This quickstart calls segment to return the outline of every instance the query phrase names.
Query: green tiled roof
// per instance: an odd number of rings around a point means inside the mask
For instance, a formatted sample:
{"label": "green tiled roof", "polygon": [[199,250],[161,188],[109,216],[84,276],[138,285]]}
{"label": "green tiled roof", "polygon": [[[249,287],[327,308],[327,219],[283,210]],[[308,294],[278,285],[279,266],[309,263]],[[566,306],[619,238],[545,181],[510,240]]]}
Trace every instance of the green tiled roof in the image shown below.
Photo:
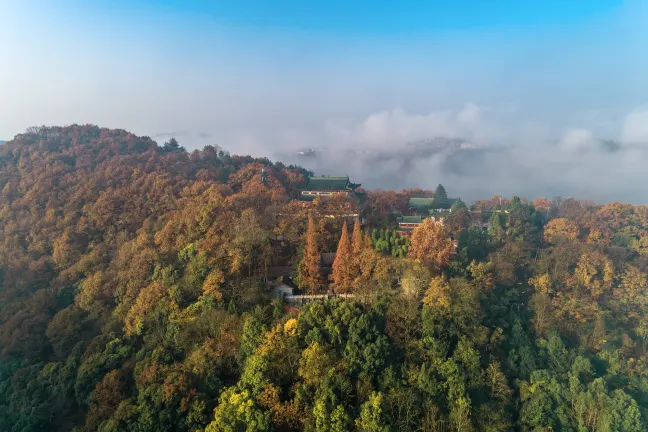
{"label": "green tiled roof", "polygon": [[420,208],[425,207],[429,207],[431,206],[433,202],[433,198],[417,197],[413,197],[409,199],[409,207]]}
{"label": "green tiled roof", "polygon": [[309,202],[314,201],[317,197],[316,195],[312,195],[308,194],[309,195],[301,194],[300,194],[298,198],[299,201],[305,201]]}
{"label": "green tiled roof", "polygon": [[400,223],[422,223],[423,219],[423,217],[419,216],[403,216],[398,219],[399,224]]}
{"label": "green tiled roof", "polygon": [[310,177],[306,185],[302,188],[303,190],[324,191],[347,190],[352,190],[360,186],[359,184],[354,184],[350,183],[348,177]]}

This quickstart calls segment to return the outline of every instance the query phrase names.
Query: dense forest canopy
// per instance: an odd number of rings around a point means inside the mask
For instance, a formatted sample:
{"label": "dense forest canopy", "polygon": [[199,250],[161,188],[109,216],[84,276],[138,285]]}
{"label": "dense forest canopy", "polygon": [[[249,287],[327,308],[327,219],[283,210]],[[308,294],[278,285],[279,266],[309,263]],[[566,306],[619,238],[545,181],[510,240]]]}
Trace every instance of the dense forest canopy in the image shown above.
{"label": "dense forest canopy", "polygon": [[[89,125],[30,129],[0,147],[0,431],[404,431],[646,431],[648,427],[648,207],[616,203],[603,205],[571,199],[487,199],[468,206],[459,199],[451,205],[443,185],[433,191],[368,191],[300,202],[299,191],[312,172],[260,158],[233,156],[215,146],[188,152],[174,139],[160,146],[149,138]],[[276,270],[285,268],[305,295],[330,294],[330,298],[294,305],[277,300],[270,287]],[[433,197],[434,218],[427,217],[407,236],[398,230],[398,215],[408,214],[411,197]],[[323,265],[322,254],[336,253],[330,268]]]}

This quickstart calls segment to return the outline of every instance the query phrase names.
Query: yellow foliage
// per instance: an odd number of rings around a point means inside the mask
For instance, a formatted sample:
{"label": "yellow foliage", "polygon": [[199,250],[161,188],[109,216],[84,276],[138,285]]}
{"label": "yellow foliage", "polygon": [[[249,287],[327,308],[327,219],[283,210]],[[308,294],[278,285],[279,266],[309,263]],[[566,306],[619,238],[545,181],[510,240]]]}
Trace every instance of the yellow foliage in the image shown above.
{"label": "yellow foliage", "polygon": [[539,276],[529,279],[529,284],[534,287],[536,291],[544,294],[548,294],[552,292],[552,282],[549,274],[546,273]]}
{"label": "yellow foliage", "polygon": [[125,320],[125,330],[127,334],[131,335],[140,333],[141,329],[141,325],[150,309],[158,302],[165,297],[167,291],[161,282],[154,282],[140,291],[134,304],[129,311]]}
{"label": "yellow foliage", "polygon": [[423,299],[424,306],[443,309],[447,309],[451,306],[450,287],[446,279],[442,277],[436,277],[432,279]]}
{"label": "yellow foliage", "polygon": [[630,247],[642,255],[648,255],[648,236],[642,236],[637,240],[635,240],[631,242]]}
{"label": "yellow foliage", "polygon": [[270,355],[274,353],[278,353],[282,352],[285,345],[286,341],[284,333],[284,327],[280,324],[278,324],[269,331],[265,333],[264,340],[257,349],[257,353],[261,355]]}
{"label": "yellow foliage", "polygon": [[82,282],[80,291],[75,300],[76,305],[89,312],[99,312],[104,306],[103,304],[106,299],[104,291],[106,283],[103,272],[99,271],[90,275]]}
{"label": "yellow foliage", "polygon": [[284,334],[288,336],[295,336],[297,333],[297,320],[293,318],[290,318],[284,325]]}
{"label": "yellow foliage", "polygon": [[203,293],[211,295],[216,298],[217,301],[221,301],[223,296],[220,291],[220,287],[223,282],[224,284],[225,278],[223,273],[220,269],[216,268],[207,276],[203,284]]}
{"label": "yellow foliage", "polygon": [[614,278],[614,270],[612,261],[603,254],[599,252],[586,252],[580,257],[577,267],[575,271],[575,275],[579,282],[590,291],[592,297],[596,298],[600,297],[603,293],[611,288]]}
{"label": "yellow foliage", "polygon": [[305,383],[307,385],[315,387],[320,384],[322,379],[328,371],[332,365],[332,359],[326,348],[316,342],[308,346],[302,353],[298,373]]}
{"label": "yellow foliage", "polygon": [[565,218],[557,218],[549,221],[545,226],[544,233],[545,240],[549,243],[555,243],[561,240],[568,240],[573,241],[578,239],[579,229],[575,222]]}

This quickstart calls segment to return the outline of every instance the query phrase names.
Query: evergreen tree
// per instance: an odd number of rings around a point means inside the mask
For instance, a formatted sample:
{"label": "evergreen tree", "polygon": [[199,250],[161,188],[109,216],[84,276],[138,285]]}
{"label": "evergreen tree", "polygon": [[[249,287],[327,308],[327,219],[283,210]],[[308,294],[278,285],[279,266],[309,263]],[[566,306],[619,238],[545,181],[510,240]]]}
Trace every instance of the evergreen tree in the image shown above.
{"label": "evergreen tree", "polygon": [[351,290],[353,281],[355,279],[354,262],[352,252],[352,246],[349,239],[346,220],[343,225],[342,232],[338,246],[336,256],[333,265],[333,269],[331,277],[336,292],[348,292]]}
{"label": "evergreen tree", "polygon": [[449,202],[447,194],[445,189],[443,185],[439,184],[436,189],[432,205],[432,209],[449,209]]}
{"label": "evergreen tree", "polygon": [[469,210],[467,205],[466,205],[459,197],[451,207],[451,212],[453,212],[453,213],[465,210],[467,211]]}
{"label": "evergreen tree", "polygon": [[298,268],[298,273],[297,282],[299,287],[310,293],[318,293],[321,287],[320,264],[320,257],[319,244],[317,232],[313,219],[309,218],[308,226],[306,236],[306,244],[304,248],[303,256]]}
{"label": "evergreen tree", "polygon": [[493,240],[497,240],[497,241],[501,240],[504,234],[504,227],[503,216],[499,211],[494,211],[490,219],[490,226],[488,230],[489,234]]}
{"label": "evergreen tree", "polygon": [[175,138],[171,138],[168,142],[165,142],[162,148],[163,153],[183,153],[186,151],[184,147],[180,146],[178,142]]}
{"label": "evergreen tree", "polygon": [[448,230],[454,238],[458,238],[460,236],[461,232],[469,228],[471,223],[471,215],[469,210],[465,203],[459,198],[452,206],[450,210],[450,214],[447,219],[446,223]]}

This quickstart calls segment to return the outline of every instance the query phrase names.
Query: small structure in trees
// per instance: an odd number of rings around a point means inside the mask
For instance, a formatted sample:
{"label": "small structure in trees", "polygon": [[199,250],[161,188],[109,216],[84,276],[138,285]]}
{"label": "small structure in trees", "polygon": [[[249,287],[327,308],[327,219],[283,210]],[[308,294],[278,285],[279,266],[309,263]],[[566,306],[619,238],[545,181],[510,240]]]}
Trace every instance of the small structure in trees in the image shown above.
{"label": "small structure in trees", "polygon": [[280,277],[273,281],[273,286],[272,291],[273,297],[277,297],[283,300],[286,296],[292,296],[301,294],[301,292],[296,285],[289,276],[285,275]]}

